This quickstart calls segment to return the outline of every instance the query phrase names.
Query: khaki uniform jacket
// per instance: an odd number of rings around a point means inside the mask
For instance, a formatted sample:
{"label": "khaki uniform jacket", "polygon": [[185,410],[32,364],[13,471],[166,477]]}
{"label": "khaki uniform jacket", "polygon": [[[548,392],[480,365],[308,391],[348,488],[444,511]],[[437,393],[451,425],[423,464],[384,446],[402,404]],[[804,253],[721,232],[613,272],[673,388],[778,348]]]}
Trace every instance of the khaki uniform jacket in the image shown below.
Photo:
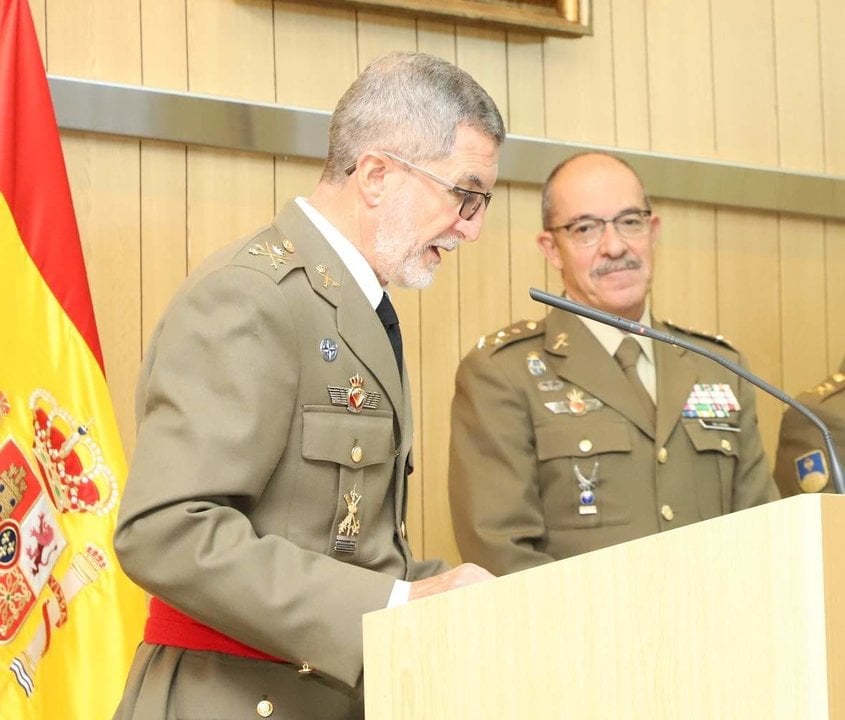
{"label": "khaki uniform jacket", "polygon": [[[163,718],[255,718],[257,703],[268,698],[277,709],[273,717],[346,717],[313,688],[323,685],[338,694],[340,705],[359,693],[362,674],[362,614],[385,607],[396,578],[414,580],[446,569],[440,562],[414,562],[403,532],[406,503],[405,470],[412,444],[412,419],[407,377],[401,379],[386,332],[360,288],[336,254],[293,201],[271,225],[215,254],[192,275],[171,303],[149,344],[136,393],[138,437],[114,540],[118,557],[127,574],[146,590],[199,621],[265,653],[291,661],[294,665],[141,645],[117,717],[144,720]],[[361,495],[356,511],[361,527],[353,553],[337,549],[338,527],[349,513],[345,499],[353,490]],[[367,397],[359,413],[331,401],[330,386],[343,401],[357,376]],[[296,668],[306,662],[313,669],[307,689],[298,690]],[[317,697],[297,715],[278,709],[295,705],[299,694]],[[326,337],[337,344],[336,358],[320,349]]]}
{"label": "khaki uniform jacket", "polygon": [[[781,493],[785,497],[804,492],[836,492],[830,474],[830,466],[821,431],[801,414],[789,406],[782,419],[775,470],[775,478]],[[845,359],[839,371],[816,386],[798,395],[796,399],[818,416],[829,427],[841,461],[845,450]]]}
{"label": "khaki uniform jacket", "polygon": [[[449,480],[452,513],[457,543],[463,557],[502,575],[777,499],[758,430],[753,387],[713,361],[678,347],[654,343],[657,383],[656,430],[618,364],[576,316],[554,309],[545,321],[521,323],[487,339],[485,345],[469,353],[459,366],[453,403]],[[709,430],[695,418],[682,418],[684,406],[696,383],[727,383],[742,407]],[[590,478],[595,468],[596,514],[581,514],[579,474]],[[737,361],[742,358],[728,346],[715,340],[691,336],[673,328],[673,332]]]}

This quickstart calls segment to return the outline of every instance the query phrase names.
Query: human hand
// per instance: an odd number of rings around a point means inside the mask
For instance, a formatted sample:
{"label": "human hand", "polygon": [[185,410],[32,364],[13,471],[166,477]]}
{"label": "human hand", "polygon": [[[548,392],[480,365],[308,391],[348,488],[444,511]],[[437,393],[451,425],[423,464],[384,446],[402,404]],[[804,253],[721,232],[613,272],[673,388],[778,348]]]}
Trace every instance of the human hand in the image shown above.
{"label": "human hand", "polygon": [[451,590],[494,578],[492,574],[480,566],[470,563],[465,563],[443,573],[424,579],[412,582],[409,597],[409,601]]}

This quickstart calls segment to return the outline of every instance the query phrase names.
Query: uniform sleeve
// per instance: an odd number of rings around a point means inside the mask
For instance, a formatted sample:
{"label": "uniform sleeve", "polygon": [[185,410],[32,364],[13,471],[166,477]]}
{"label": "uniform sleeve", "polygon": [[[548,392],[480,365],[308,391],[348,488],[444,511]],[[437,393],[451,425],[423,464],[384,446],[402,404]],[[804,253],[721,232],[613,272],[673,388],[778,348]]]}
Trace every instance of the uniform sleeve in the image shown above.
{"label": "uniform sleeve", "polygon": [[[756,391],[754,385],[739,377],[739,400],[741,408],[740,431],[738,439],[741,445],[739,459],[734,478],[732,504],[731,511],[737,511],[778,499],[780,495],[774,482],[764,450],[758,424],[756,405]],[[744,368],[749,367],[741,354],[740,363]]]}
{"label": "uniform sleeve", "polygon": [[524,394],[508,376],[500,357],[484,351],[470,353],[460,364],[456,378],[456,390],[452,405],[449,480],[451,510],[456,540],[463,559],[480,565],[496,575],[502,575],[553,561],[552,557],[536,548],[546,534],[540,497],[533,427]]}
{"label": "uniform sleeve", "polygon": [[148,365],[148,381],[139,392],[138,439],[118,519],[114,545],[123,568],[139,585],[194,618],[256,649],[295,662],[309,662],[316,670],[352,686],[359,682],[363,666],[361,615],[386,606],[395,578],[302,549],[278,534],[257,535],[248,515],[260,502],[283,452],[301,452],[300,448],[286,448],[286,437],[296,414],[299,351],[293,318],[296,307],[285,307],[285,297],[272,279],[250,270],[230,267],[207,276],[171,306]]}

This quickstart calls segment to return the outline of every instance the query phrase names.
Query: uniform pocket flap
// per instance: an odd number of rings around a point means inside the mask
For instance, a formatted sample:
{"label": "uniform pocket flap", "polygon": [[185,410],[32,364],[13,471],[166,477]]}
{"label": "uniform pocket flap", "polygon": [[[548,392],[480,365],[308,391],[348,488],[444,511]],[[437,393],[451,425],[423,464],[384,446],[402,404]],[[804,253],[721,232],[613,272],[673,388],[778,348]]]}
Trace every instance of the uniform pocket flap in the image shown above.
{"label": "uniform pocket flap", "polygon": [[617,452],[631,452],[632,446],[628,427],[625,423],[604,421],[596,422],[590,417],[566,418],[559,422],[539,426],[535,429],[538,459],[542,461],[557,457],[587,457],[604,453]]}
{"label": "uniform pocket flap", "polygon": [[738,456],[738,434],[735,430],[727,429],[723,430],[715,427],[705,427],[697,420],[684,420],[683,425],[693,445],[698,452],[715,451],[730,456]]}
{"label": "uniform pocket flap", "polygon": [[345,410],[317,406],[309,407],[303,408],[303,431],[302,454],[305,459],[326,461],[349,467],[356,468],[393,461],[393,415],[388,411],[371,411],[364,414],[352,414]]}

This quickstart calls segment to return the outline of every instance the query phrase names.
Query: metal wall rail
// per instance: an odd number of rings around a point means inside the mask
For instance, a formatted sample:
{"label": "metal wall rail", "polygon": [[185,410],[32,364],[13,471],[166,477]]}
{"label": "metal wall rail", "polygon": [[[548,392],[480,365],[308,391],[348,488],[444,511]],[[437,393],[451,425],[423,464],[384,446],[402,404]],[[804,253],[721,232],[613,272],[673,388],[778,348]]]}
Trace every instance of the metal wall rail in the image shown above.
{"label": "metal wall rail", "polygon": [[[189,93],[55,76],[48,76],[59,126],[64,129],[225,148],[283,156],[322,159],[326,155],[329,112]],[[501,153],[499,181],[541,185],[552,168],[563,159],[583,150],[608,150],[620,155],[636,167],[653,197],[673,200],[845,220],[845,177],[786,171],[781,169],[629,150],[509,134]]]}

